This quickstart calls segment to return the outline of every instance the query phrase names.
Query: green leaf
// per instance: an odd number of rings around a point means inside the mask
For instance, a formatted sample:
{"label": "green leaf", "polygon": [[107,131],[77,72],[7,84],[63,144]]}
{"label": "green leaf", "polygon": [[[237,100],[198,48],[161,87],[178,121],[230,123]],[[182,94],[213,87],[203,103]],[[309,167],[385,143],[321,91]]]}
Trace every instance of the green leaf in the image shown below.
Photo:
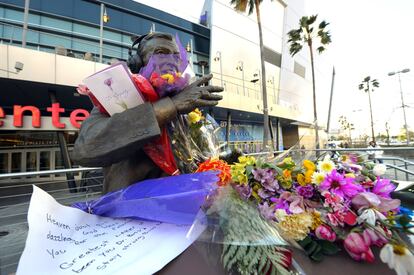
{"label": "green leaf", "polygon": [[255,168],[253,166],[249,165],[250,166],[246,166],[245,171],[246,169],[246,175],[249,176],[252,174],[252,170]]}
{"label": "green leaf", "polygon": [[326,240],[320,240],[316,242],[318,242],[322,249],[322,253],[326,255],[333,255],[337,254],[340,250],[338,246],[333,243]]}
{"label": "green leaf", "polygon": [[320,253],[312,254],[310,257],[311,259],[317,262],[321,262],[323,259],[323,255],[320,251]]}
{"label": "green leaf", "polygon": [[312,242],[312,238],[310,236],[306,236],[306,238],[302,239],[304,240],[298,241],[297,242],[300,246],[304,248],[309,244]]}

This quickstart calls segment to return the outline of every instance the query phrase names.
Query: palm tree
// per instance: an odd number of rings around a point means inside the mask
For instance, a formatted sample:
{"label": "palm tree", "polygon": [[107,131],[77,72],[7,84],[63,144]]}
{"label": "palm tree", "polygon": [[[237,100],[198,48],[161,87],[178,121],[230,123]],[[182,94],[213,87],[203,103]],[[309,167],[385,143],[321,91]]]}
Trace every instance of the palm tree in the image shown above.
{"label": "palm tree", "polygon": [[[371,129],[372,139],[375,143],[374,127],[372,111],[371,98],[370,93],[374,91],[373,87],[377,88],[379,87],[379,83],[377,79],[373,79],[372,81],[370,76],[368,76],[364,78],[364,80],[358,85],[359,90],[363,90],[367,93],[368,93],[369,103],[371,122]],[[370,90],[370,86],[371,84],[371,88]]]}
{"label": "palm tree", "polygon": [[263,143],[265,148],[269,149],[273,151],[273,143],[269,142],[270,140],[269,118],[268,109],[267,95],[266,82],[266,77],[264,57],[264,49],[262,29],[261,23],[260,10],[260,5],[264,0],[231,0],[230,4],[233,6],[236,11],[245,13],[248,7],[248,14],[251,15],[255,9],[256,12],[257,22],[259,30],[260,55],[261,57],[261,83],[263,94],[263,104],[264,124],[264,128]]}
{"label": "palm tree", "polygon": [[329,32],[324,29],[330,24],[325,21],[321,21],[316,29],[313,25],[316,21],[318,15],[313,15],[311,16],[304,16],[300,19],[299,23],[300,27],[298,29],[294,29],[288,32],[288,43],[290,43],[290,47],[289,50],[292,57],[302,50],[303,44],[307,44],[309,48],[311,61],[312,78],[313,90],[313,106],[314,112],[315,134],[315,139],[316,149],[319,149],[319,136],[318,131],[319,129],[318,124],[316,102],[315,76],[314,67],[314,39],[319,39],[319,47],[316,48],[319,54],[325,51],[325,46],[331,42],[331,36]]}

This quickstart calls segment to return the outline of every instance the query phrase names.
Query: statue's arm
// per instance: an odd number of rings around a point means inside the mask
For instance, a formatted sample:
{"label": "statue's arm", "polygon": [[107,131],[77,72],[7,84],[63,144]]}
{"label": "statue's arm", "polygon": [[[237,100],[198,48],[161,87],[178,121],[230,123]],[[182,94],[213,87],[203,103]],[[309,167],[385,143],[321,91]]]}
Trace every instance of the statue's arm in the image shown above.
{"label": "statue's arm", "polygon": [[152,139],[160,135],[160,127],[176,116],[176,110],[170,98],[165,98],[153,104],[146,103],[109,117],[100,113],[95,107],[92,111],[91,114],[82,124],[80,132],[75,144],[71,157],[74,162],[83,166],[108,166],[130,157]]}

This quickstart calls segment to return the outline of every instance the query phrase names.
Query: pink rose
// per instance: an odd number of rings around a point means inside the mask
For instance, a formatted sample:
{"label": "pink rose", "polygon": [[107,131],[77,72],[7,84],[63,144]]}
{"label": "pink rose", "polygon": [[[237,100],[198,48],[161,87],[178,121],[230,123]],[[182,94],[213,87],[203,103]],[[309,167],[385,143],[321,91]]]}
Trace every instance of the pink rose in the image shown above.
{"label": "pink rose", "polygon": [[344,246],[346,250],[353,259],[359,261],[364,260],[368,262],[373,262],[375,258],[374,257],[372,250],[370,248],[369,243],[365,242],[365,241],[361,234],[353,232],[349,234],[348,235],[344,241]]}
{"label": "pink rose", "polygon": [[324,225],[321,225],[317,227],[315,231],[316,236],[320,239],[325,240],[332,242],[334,242],[336,239],[336,235],[334,231],[328,226]]}

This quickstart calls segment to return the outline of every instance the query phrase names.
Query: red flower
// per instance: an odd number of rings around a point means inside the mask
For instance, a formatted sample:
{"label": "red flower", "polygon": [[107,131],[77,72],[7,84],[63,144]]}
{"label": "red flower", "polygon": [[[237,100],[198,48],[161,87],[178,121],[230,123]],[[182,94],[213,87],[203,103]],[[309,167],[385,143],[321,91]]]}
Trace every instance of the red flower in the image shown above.
{"label": "red flower", "polygon": [[220,173],[218,176],[220,179],[218,183],[219,186],[223,186],[229,183],[231,179],[230,166],[224,161],[216,159],[210,159],[200,164],[196,172],[215,171],[220,171]]}

